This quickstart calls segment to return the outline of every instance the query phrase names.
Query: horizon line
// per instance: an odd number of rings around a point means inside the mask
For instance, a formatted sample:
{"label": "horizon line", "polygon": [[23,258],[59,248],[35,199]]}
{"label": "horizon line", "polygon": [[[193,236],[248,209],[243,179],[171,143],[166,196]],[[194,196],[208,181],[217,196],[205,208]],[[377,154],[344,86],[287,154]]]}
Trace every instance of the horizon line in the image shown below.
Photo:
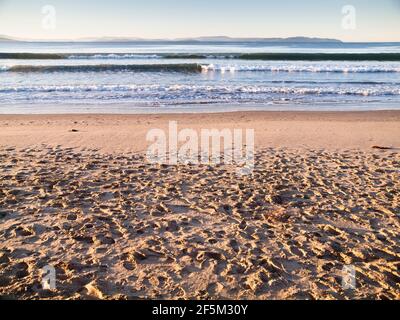
{"label": "horizon line", "polygon": [[310,42],[353,43],[400,43],[400,40],[382,41],[365,41],[365,40],[349,41],[343,40],[336,38],[309,36],[269,37],[254,37],[250,36],[242,37],[226,36],[222,35],[208,36],[201,36],[170,38],[144,38],[136,36],[89,36],[77,38],[56,38],[52,39],[36,38],[24,38],[6,35],[0,35],[0,41],[31,42],[102,42],[100,41],[109,42],[127,42],[144,41],[153,42],[163,41],[167,42],[190,41],[218,42],[219,37],[222,42],[224,38],[226,42],[233,41],[274,41],[279,42],[279,40],[290,42],[289,41],[298,38],[300,42],[306,42],[310,39]]}

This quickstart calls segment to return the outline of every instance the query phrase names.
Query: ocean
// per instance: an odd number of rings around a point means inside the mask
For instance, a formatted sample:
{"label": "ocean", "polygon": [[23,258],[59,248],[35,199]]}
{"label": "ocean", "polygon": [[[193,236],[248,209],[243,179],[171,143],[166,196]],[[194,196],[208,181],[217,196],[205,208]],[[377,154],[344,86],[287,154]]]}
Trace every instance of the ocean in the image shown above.
{"label": "ocean", "polygon": [[194,41],[182,42],[141,42],[0,42],[0,114],[83,113],[151,113],[186,112],[210,112],[252,110],[389,110],[400,109],[400,43],[338,43],[198,42]]}

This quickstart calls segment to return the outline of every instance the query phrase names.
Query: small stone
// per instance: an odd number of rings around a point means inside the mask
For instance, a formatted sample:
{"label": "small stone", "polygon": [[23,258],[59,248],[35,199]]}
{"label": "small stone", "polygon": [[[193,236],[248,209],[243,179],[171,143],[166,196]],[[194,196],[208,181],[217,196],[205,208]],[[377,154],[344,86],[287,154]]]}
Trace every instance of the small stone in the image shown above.
{"label": "small stone", "polygon": [[390,150],[394,149],[392,147],[382,146],[372,146],[372,149],[385,150]]}

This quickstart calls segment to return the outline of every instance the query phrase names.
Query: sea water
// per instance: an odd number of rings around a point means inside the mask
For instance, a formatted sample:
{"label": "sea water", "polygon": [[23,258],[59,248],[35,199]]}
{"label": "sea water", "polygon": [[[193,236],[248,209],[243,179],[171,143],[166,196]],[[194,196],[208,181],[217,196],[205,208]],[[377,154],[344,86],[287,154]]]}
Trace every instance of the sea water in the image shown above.
{"label": "sea water", "polygon": [[400,108],[400,43],[277,43],[255,42],[141,42],[0,42],[0,113],[78,113],[211,112],[245,110],[390,110]]}

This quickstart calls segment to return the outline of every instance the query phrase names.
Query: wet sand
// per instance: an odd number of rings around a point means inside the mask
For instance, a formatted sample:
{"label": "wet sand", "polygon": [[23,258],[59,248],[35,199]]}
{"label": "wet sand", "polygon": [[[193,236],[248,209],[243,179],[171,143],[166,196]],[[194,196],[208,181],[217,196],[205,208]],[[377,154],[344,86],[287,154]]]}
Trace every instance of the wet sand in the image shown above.
{"label": "wet sand", "polygon": [[[400,146],[399,127],[400,111],[379,111],[375,112],[245,112],[213,114],[118,115],[0,115],[0,147],[14,146],[22,148],[44,144],[54,146],[60,145],[65,147],[97,149],[102,152],[144,152],[148,146],[145,138],[149,129],[160,128],[167,131],[169,121],[177,121],[179,129],[190,128],[195,130],[216,128],[241,129],[251,128],[256,130],[255,148],[280,147],[335,149],[369,149],[374,145]],[[75,128],[79,132],[72,132]]]}

